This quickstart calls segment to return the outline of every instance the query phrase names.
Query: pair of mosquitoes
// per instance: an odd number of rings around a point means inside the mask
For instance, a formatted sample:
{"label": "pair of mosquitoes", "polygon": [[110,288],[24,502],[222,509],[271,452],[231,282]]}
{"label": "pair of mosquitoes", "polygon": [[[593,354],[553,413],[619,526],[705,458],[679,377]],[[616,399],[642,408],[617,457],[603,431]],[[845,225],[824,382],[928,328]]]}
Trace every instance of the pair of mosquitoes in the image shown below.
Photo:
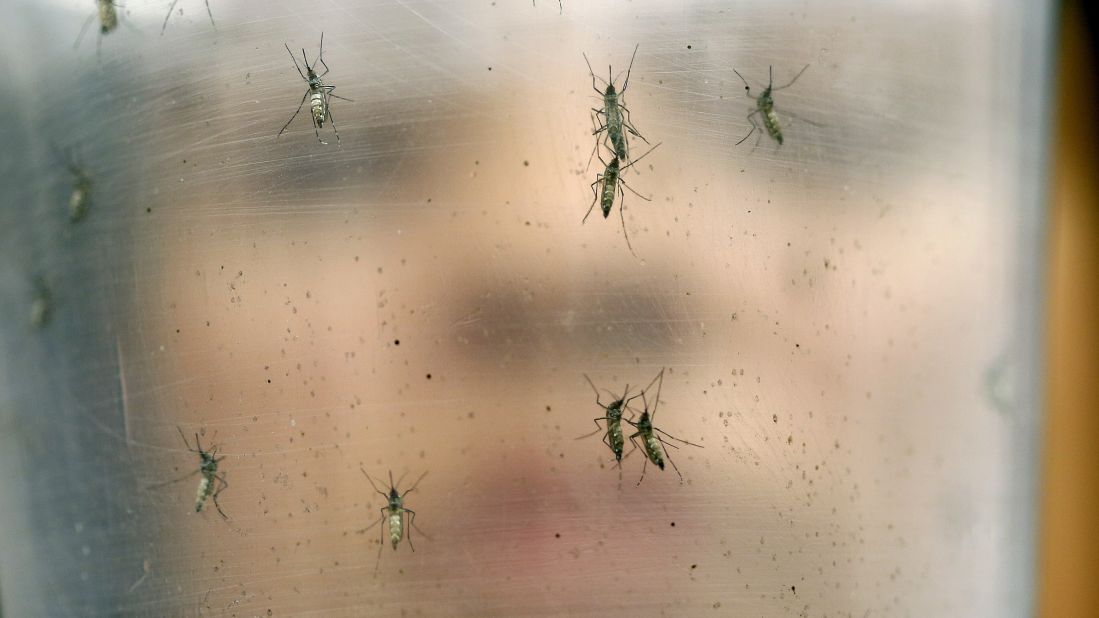
{"label": "pair of mosquitoes", "polygon": [[[199,456],[199,468],[181,477],[165,482],[152,485],[147,489],[153,489],[173,484],[200,475],[194,505],[195,512],[201,512],[206,502],[211,501],[220,515],[227,520],[227,516],[218,503],[218,495],[229,486],[222,473],[219,473],[219,464],[226,456],[218,456],[219,447],[215,445],[208,451],[202,447],[198,433],[194,434],[195,444],[193,448],[180,428],[176,427],[187,450]],[[387,499],[387,506],[381,508],[382,517],[376,522],[358,532],[364,532],[388,519],[388,524],[383,530],[383,537],[387,528],[392,548],[396,550],[401,540],[406,537],[414,552],[411,536],[405,523],[410,527],[414,527],[415,512],[405,507],[403,503],[404,497],[416,488],[426,474],[426,470],[407,491],[399,492],[396,487],[402,482],[403,477],[394,483],[391,471],[389,475],[390,488],[388,493],[381,491],[375,483],[373,478],[360,467],[360,469],[370,482],[373,489]]]}
{"label": "pair of mosquitoes", "polygon": [[[665,370],[663,368],[648,386],[632,397],[628,396],[631,387],[627,384],[621,397],[617,397],[613,392],[609,394],[616,398],[608,405],[603,404],[599,390],[588,376],[583,375],[597,396],[596,402],[604,411],[604,415],[592,420],[599,429],[576,439],[584,439],[601,432],[604,432],[603,441],[614,454],[619,468],[623,458],[625,439],[622,423],[626,422],[636,430],[629,438],[633,447],[624,457],[639,449],[646,455],[638,485],[643,481],[648,463],[651,462],[661,470],[665,469],[665,459],[670,463],[683,483],[683,477],[665,447],[680,448],[665,438],[690,446],[705,448],[700,445],[675,437],[653,425],[659,402]],[[637,411],[630,407],[630,403],[639,397],[643,400],[643,410],[636,422],[631,418],[625,418],[624,413],[629,412],[631,416]],[[651,412],[646,394],[656,384],[656,396],[653,400]],[[606,427],[600,425],[601,420]]]}
{"label": "pair of mosquitoes", "polygon": [[[86,20],[74,44],[74,48],[79,46],[89,27],[98,16],[99,23],[99,36],[97,40],[97,54],[101,44],[102,37],[114,31],[120,23],[117,8],[124,6],[115,0],[96,0],[96,10]],[[162,26],[161,35],[165,32],[170,18],[179,0],[171,0],[169,7]],[[216,30],[216,25],[209,4],[209,0],[204,0],[207,12],[212,24]]]}
{"label": "pair of mosquitoes", "polygon": [[[616,200],[621,196],[619,210],[624,236],[631,254],[635,255],[626,230],[624,215],[625,188],[647,202],[652,200],[628,186],[621,173],[638,162],[662,144],[653,145],[638,158],[630,158],[627,133],[649,144],[648,140],[637,130],[630,119],[630,113],[623,100],[639,45],[636,45],[621,88],[617,88],[612,68],[608,64],[608,76],[606,80],[596,76],[586,55],[582,53],[592,78],[592,88],[602,100],[602,108],[591,110],[596,142],[588,161],[588,167],[602,144],[612,157],[606,162],[600,152],[599,158],[605,169],[591,185],[593,201],[582,221],[586,220],[598,202],[605,219],[609,216]],[[746,116],[752,127],[735,145],[743,143],[755,132],[761,138],[764,130],[781,146],[785,138],[775,110],[773,93],[792,86],[810,65],[806,65],[789,83],[778,87],[773,87],[773,70],[769,67],[769,83],[761,94],[753,96],[748,82],[737,70],[733,70],[744,83],[747,96],[755,101],[755,108]],[[604,81],[603,90],[596,84],[597,80]],[[762,125],[757,124],[757,114]]]}

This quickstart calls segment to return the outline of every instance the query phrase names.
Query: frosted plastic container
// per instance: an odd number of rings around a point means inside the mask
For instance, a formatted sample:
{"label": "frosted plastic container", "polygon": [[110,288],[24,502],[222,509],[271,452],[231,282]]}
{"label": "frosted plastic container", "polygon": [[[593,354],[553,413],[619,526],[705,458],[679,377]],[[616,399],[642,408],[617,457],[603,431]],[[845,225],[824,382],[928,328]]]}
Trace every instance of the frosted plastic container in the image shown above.
{"label": "frosted plastic container", "polygon": [[[0,148],[0,601],[5,618],[28,616],[1024,616],[1032,614],[1041,249],[1050,20],[1047,2],[676,2],[484,1],[310,2],[209,0],[216,30],[200,0],[180,0],[162,36],[167,1],[129,0],[97,56],[98,24],[72,49],[93,2],[11,0],[3,14]],[[622,175],[636,194],[625,191],[625,222],[636,257],[627,249],[617,209],[581,224],[601,162],[592,161],[591,108],[600,107],[582,51],[600,76],[626,69],[635,44],[640,46],[624,98],[634,125],[657,149]],[[660,471],[632,452],[619,468],[598,435],[578,440],[602,413],[583,375],[617,394],[646,384],[666,366],[655,426],[702,449],[671,441],[672,466]],[[307,89],[282,44],[313,59],[323,30],[327,83],[337,86],[331,108],[342,147],[327,124],[316,138],[307,107],[276,140]],[[377,525],[384,502],[359,469],[378,477],[428,474],[405,500],[419,527],[393,551]],[[176,429],[225,456],[218,467],[229,487],[196,514],[197,477],[150,489],[199,468]],[[773,96],[785,143],[747,135],[754,106],[734,68],[761,94],[771,66],[778,87],[807,65],[804,75]],[[90,185],[82,218],[71,222],[69,160]],[[634,158],[648,147],[630,135]]]}

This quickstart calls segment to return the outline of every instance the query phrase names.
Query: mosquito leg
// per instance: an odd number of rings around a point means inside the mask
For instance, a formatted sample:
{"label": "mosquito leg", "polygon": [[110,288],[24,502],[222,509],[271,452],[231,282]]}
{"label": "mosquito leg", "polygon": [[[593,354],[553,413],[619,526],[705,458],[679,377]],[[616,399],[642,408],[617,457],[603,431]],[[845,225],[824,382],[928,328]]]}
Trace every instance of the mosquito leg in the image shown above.
{"label": "mosquito leg", "polygon": [[[385,540],[385,526],[383,525],[380,531],[380,546],[384,548]],[[380,522],[385,522],[386,516],[387,507],[380,508],[381,517]]]}
{"label": "mosquito leg", "polygon": [[405,530],[405,534],[408,541],[409,545],[413,552],[415,551],[411,538],[411,530],[414,522],[415,516],[415,512],[410,509],[404,508],[405,512],[411,515],[408,519],[409,527]]}
{"label": "mosquito leg", "polygon": [[591,188],[593,192],[593,201],[586,214],[582,220],[582,224],[584,223],[594,208],[598,200],[599,195],[596,191],[595,186],[600,183],[600,179],[596,178],[598,179],[591,184]]}
{"label": "mosquito leg", "polygon": [[224,481],[222,477],[215,476],[215,479],[221,482],[222,484],[217,491],[214,492],[211,497],[214,504],[216,508],[219,513],[225,520],[229,519],[220,506],[218,500],[218,496],[222,490],[228,487],[228,483]]}
{"label": "mosquito leg", "polygon": [[217,27],[213,17],[211,9],[210,10],[209,0],[205,0],[206,7],[211,23],[216,31]]}
{"label": "mosquito leg", "polygon": [[296,58],[285,42],[284,45],[290,55],[299,74],[304,81],[308,82],[308,80],[305,76],[300,67],[296,61]]}
{"label": "mosquito leg", "polygon": [[169,485],[188,479],[201,472],[201,469],[197,469],[189,473],[184,476],[168,481],[154,484],[146,487],[146,490],[150,490]]}
{"label": "mosquito leg", "polygon": [[95,19],[97,17],[97,13],[93,12],[86,20],[83,25],[73,45],[74,49],[78,48],[89,27]]}
{"label": "mosquito leg", "polygon": [[810,64],[806,64],[795,76],[791,81],[784,85],[780,87],[776,87],[772,88],[772,92],[784,89],[789,87],[795,83],[805,71],[809,68]]}
{"label": "mosquito leg", "polygon": [[752,125],[752,129],[742,138],[734,145],[739,145],[749,138],[750,135],[759,129],[759,128],[754,119],[754,117],[760,110],[755,110],[746,117]]}
{"label": "mosquito leg", "polygon": [[[635,258],[636,254],[633,249],[628,234],[624,217],[624,192],[619,186],[618,191],[620,195],[619,205],[620,217],[624,236],[629,250]],[[626,183],[619,178],[620,184],[624,186]]]}
{"label": "mosquito leg", "polygon": [[695,446],[700,448],[704,448],[702,445],[696,444],[676,437],[660,429],[654,427],[654,431],[660,432],[669,438],[688,445]]}
{"label": "mosquito leg", "polygon": [[166,29],[169,20],[174,8],[178,2],[178,0],[172,0],[163,23],[162,28],[161,35],[163,35]]}
{"label": "mosquito leg", "polygon": [[330,105],[326,102],[325,106],[327,110],[327,114],[334,132],[336,136],[338,148],[342,148],[339,135],[334,119]]}
{"label": "mosquito leg", "polygon": [[665,447],[666,443],[658,435],[657,438],[661,443],[662,448],[669,463],[671,463],[673,468],[676,472],[680,479],[681,485],[683,482],[683,478],[674,461]]}
{"label": "mosquito leg", "polygon": [[647,144],[651,144],[636,128],[632,123],[629,109],[623,105],[619,105],[624,112],[624,126],[634,135],[642,139]]}

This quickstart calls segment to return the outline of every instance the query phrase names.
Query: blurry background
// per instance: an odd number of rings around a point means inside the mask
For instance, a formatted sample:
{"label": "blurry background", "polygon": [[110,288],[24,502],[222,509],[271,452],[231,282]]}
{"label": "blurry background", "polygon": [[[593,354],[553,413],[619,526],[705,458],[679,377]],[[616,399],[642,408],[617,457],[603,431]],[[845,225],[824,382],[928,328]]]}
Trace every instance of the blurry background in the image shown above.
{"label": "blurry background", "polygon": [[[0,601],[5,615],[495,615],[1022,616],[1035,606],[1040,381],[1052,71],[1053,14],[1044,3],[952,2],[905,4],[736,2],[444,2],[211,2],[216,30],[200,0],[181,0],[161,37],[168,1],[127,1],[116,30],[72,45],[94,2],[12,2],[4,27],[0,235]],[[626,223],[637,257],[627,250],[617,212],[579,224],[591,200],[589,108],[598,104],[581,51],[599,72],[624,69],[640,43],[626,99],[636,126],[659,148],[624,177],[651,204],[626,191]],[[705,447],[669,449],[684,478],[651,467],[638,487],[643,458],[633,453],[619,470],[597,436],[579,440],[600,413],[583,373],[611,392],[646,383],[667,366],[656,426]],[[318,144],[306,114],[275,140],[306,89],[282,44],[315,57],[321,32],[338,99],[332,106],[343,146]],[[359,467],[378,477],[429,474],[406,501],[417,513],[416,549],[379,547],[381,504]],[[226,522],[211,508],[194,513],[195,480],[149,489],[197,467],[176,428],[224,452]],[[799,81],[775,95],[786,143],[743,138],[752,106],[733,67],[762,89],[771,65],[779,85],[807,66]],[[73,221],[69,202],[75,186],[87,189],[86,211]]]}

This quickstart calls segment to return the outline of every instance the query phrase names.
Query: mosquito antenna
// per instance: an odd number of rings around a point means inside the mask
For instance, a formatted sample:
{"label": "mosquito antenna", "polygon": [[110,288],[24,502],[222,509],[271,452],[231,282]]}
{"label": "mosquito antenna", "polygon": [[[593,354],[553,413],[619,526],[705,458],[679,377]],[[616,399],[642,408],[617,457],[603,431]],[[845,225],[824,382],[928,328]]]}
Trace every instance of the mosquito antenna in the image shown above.
{"label": "mosquito antenna", "polygon": [[745,85],[745,90],[749,97],[751,96],[750,91],[750,85],[744,77],[735,69],[733,69],[736,74],[742,79],[742,81]]}
{"label": "mosquito antenna", "polygon": [[629,384],[627,384],[624,391],[621,399],[624,403],[627,401],[626,398],[630,389],[630,388]]}
{"label": "mosquito antenna", "polygon": [[303,80],[307,80],[296,61],[296,58],[291,51],[286,43],[284,41],[284,47],[286,48],[294,63],[296,68]]}
{"label": "mosquito antenna", "polygon": [[[177,431],[178,431],[181,438],[184,442],[186,447],[188,451],[193,451],[193,450],[190,446],[190,445],[179,426],[177,426]],[[197,433],[196,436],[197,438]]]}

